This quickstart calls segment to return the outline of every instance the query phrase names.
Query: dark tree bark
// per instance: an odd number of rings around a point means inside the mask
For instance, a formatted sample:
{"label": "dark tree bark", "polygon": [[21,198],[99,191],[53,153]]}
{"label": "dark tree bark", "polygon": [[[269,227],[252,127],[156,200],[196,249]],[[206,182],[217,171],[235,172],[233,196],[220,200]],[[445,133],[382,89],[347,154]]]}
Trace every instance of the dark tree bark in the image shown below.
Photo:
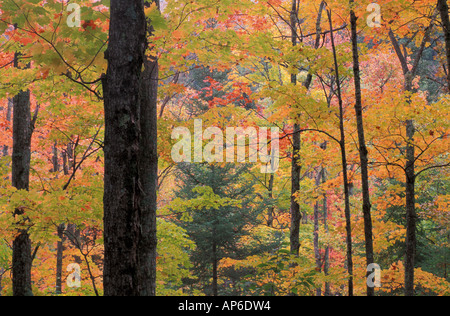
{"label": "dark tree bark", "polygon": [[[158,174],[157,117],[157,106],[158,78],[159,74],[158,61],[156,57],[152,56],[144,60],[144,70],[142,75],[141,88],[141,99],[140,120],[141,136],[140,145],[139,168],[142,189],[141,210],[141,235],[139,240],[138,251],[140,277],[140,296],[156,296],[156,268],[157,246],[157,217],[156,219],[157,207]],[[149,26],[149,32],[151,35],[154,31],[152,26]],[[154,1],[157,5],[159,9],[159,1]],[[151,6],[148,2],[144,5]]]}
{"label": "dark tree bark", "polygon": [[[63,264],[64,240],[64,236],[65,224],[60,224],[57,229],[57,234],[60,239],[57,243],[56,252],[57,250],[56,259],[56,275],[55,290],[55,294],[59,295],[62,294],[62,282]],[[53,165],[52,172],[56,173],[60,171],[59,159],[58,155],[59,155],[57,147],[57,143],[55,143],[53,147],[53,151],[52,162]],[[58,177],[57,173],[56,175],[54,176]]]}
{"label": "dark tree bark", "polygon": [[109,45],[106,55],[108,62],[108,71],[103,79],[105,111],[105,181],[104,211],[105,239],[104,288],[106,296],[156,296],[156,249],[157,245],[156,224],[158,156],[157,151],[157,110],[158,62],[156,58],[146,56],[147,34],[154,31],[148,26],[144,12],[144,6],[154,2],[159,8],[159,1],[127,0],[119,0],[111,2],[111,15]]}
{"label": "dark tree bark", "polygon": [[331,16],[331,11],[328,11],[328,16],[330,28],[330,33],[334,59],[336,80],[337,84],[337,92],[339,104],[340,135],[340,143],[342,164],[344,187],[345,208],[346,228],[347,260],[347,270],[349,275],[348,284],[348,296],[354,296],[353,283],[353,269],[352,246],[352,228],[351,221],[350,198],[350,192],[348,176],[348,170],[346,146],[346,140],[344,124],[344,112],[339,71],[339,66],[337,58],[337,54],[335,45],[332,21]]}
{"label": "dark tree bark", "polygon": [[[416,159],[414,142],[415,130],[414,120],[406,120],[406,134],[408,143],[406,145],[406,163],[404,171],[405,173],[405,183],[406,203],[405,207],[406,215],[406,242],[405,265],[405,296],[414,296],[416,244],[416,230],[417,216],[415,206],[415,184],[416,180],[415,163]],[[414,93],[413,81],[417,74],[418,67],[433,27],[433,22],[425,29],[425,34],[420,47],[413,61],[413,65],[411,70],[407,63],[407,57],[402,52],[399,44],[392,30],[390,30],[389,35],[392,44],[399,60],[402,65],[404,80],[404,89],[409,92]],[[411,103],[410,98],[406,102]]]}
{"label": "dark tree bark", "polygon": [[270,201],[271,204],[268,209],[267,218],[267,226],[269,227],[273,227],[274,218],[274,214],[275,208],[272,203],[273,203],[274,199],[273,192],[274,183],[275,177],[274,179],[274,174],[271,174],[270,177],[269,182],[268,193],[268,197]]}
{"label": "dark tree bark", "polygon": [[[33,116],[31,119],[30,90],[19,92],[13,99],[12,103],[13,111],[13,142],[12,165],[12,186],[20,190],[29,190],[30,165],[31,161],[31,140],[39,109],[38,105]],[[31,275],[33,256],[31,252],[31,241],[27,229],[19,229],[16,237],[13,241],[12,271],[13,281],[13,296],[32,296]],[[21,216],[18,224],[22,225],[26,227],[30,222],[27,218],[23,209],[16,209],[14,213],[14,217]],[[14,67],[19,68],[19,62],[20,54],[16,53],[14,57]],[[26,68],[30,67],[27,64]]]}
{"label": "dark tree bark", "polygon": [[[19,190],[29,190],[29,183],[31,156],[31,141],[34,125],[31,118],[30,99],[30,91],[22,91],[13,98],[13,143],[12,166],[12,185]],[[32,262],[31,243],[27,229],[20,229],[13,243],[12,272],[13,296],[32,296],[31,273]],[[26,227],[28,223],[24,209],[16,209],[14,213],[14,217],[21,216],[18,224],[22,224]],[[18,67],[19,54],[15,53],[14,67]]]}
{"label": "dark tree bark", "polygon": [[[314,238],[313,242],[314,246],[314,251],[316,266],[320,273],[324,264],[322,257],[320,253],[319,234],[320,224],[320,206],[319,201],[316,201],[314,208]],[[322,182],[323,174],[325,171],[322,166],[318,171],[316,177],[315,184],[317,188]],[[322,288],[319,286],[316,290],[316,296],[322,296]]]}
{"label": "dark tree bark", "polygon": [[[355,86],[355,106],[358,134],[361,171],[363,202],[363,210],[365,234],[366,262],[368,266],[374,263],[373,236],[373,229],[371,211],[371,205],[369,187],[368,164],[368,152],[365,139],[365,135],[363,118],[361,84],[358,46],[357,23],[357,18],[354,11],[350,10],[351,22],[351,26],[353,61],[354,80]],[[374,288],[367,286],[367,296],[375,296]],[[350,0],[350,6],[354,6],[354,0]]]}
{"label": "dark tree bark", "polygon": [[440,13],[444,34],[446,48],[447,68],[447,84],[448,92],[450,92],[450,28],[449,7],[447,1],[448,0],[438,0],[438,9]]}
{"label": "dark tree bark", "polygon": [[407,138],[410,144],[408,145],[406,150],[407,162],[405,171],[406,179],[406,226],[407,230],[406,243],[405,268],[405,296],[414,296],[414,282],[416,247],[416,228],[417,216],[415,206],[415,182],[416,178],[415,171],[415,155],[414,138],[415,132],[414,121],[408,119],[407,124]]}
{"label": "dark tree bark", "polygon": [[[290,214],[291,218],[290,229],[290,240],[291,252],[297,255],[299,254],[300,242],[299,234],[302,217],[299,204],[295,200],[295,194],[300,190],[301,170],[301,160],[299,155],[301,148],[301,128],[299,124],[294,124],[294,127],[292,143],[292,154],[291,177],[291,195]],[[292,6],[290,14],[291,41],[293,47],[298,45],[298,37],[297,27],[299,22],[297,0],[292,0]],[[323,0],[320,5],[316,25],[316,35],[315,48],[319,48],[320,42],[321,25],[322,13],[326,4]],[[303,84],[308,90],[312,82],[312,75],[308,74],[306,79]],[[291,76],[291,83],[296,86],[297,83],[297,76],[293,73]]]}
{"label": "dark tree bark", "polygon": [[[325,231],[328,235],[329,232],[328,223],[328,201],[326,193],[324,193],[323,200],[323,223],[325,230]],[[325,249],[324,260],[324,268],[323,270],[325,275],[327,276],[329,275],[330,261],[330,246],[326,245]],[[325,282],[325,289],[324,296],[331,296],[331,287],[329,282]],[[326,170],[324,167],[322,175],[322,183],[326,183]]]}
{"label": "dark tree bark", "polygon": [[104,264],[104,296],[138,296],[142,290],[140,283],[139,250],[142,231],[141,214],[141,202],[143,191],[139,162],[141,141],[140,137],[141,77],[146,45],[146,23],[143,0],[116,0],[111,2],[110,17],[109,44],[106,55],[108,62],[107,73],[103,80],[105,115],[105,143],[104,150],[105,154],[104,197],[104,241],[105,245]]}
{"label": "dark tree bark", "polygon": [[297,255],[299,254],[300,244],[300,239],[299,235],[302,216],[300,210],[300,206],[295,199],[295,196],[300,190],[301,167],[299,154],[301,149],[301,142],[300,127],[298,124],[294,124],[294,129],[292,153],[293,157],[292,158],[291,181],[291,198],[290,215],[291,219],[290,228],[290,238],[291,252]]}
{"label": "dark tree bark", "polygon": [[64,238],[65,240],[64,234],[65,226],[66,225],[62,224],[58,226],[58,228],[57,232],[60,239],[57,243],[57,251],[56,272],[56,280],[55,293],[58,295],[62,294],[62,281],[63,265],[64,243]]}
{"label": "dark tree bark", "polygon": [[[290,240],[291,252],[297,255],[299,254],[300,242],[299,233],[302,216],[299,205],[295,200],[295,196],[300,189],[301,167],[300,163],[301,161],[299,155],[301,148],[301,143],[300,126],[296,123],[294,126],[294,131],[292,143],[292,154],[291,177],[291,198],[290,215],[291,219],[290,228]],[[298,13],[297,4],[297,0],[292,0],[292,8],[290,21],[291,25],[291,39],[293,47],[298,45],[297,40],[298,36],[297,31]],[[291,76],[291,82],[293,85],[297,85],[297,76],[293,73]]]}

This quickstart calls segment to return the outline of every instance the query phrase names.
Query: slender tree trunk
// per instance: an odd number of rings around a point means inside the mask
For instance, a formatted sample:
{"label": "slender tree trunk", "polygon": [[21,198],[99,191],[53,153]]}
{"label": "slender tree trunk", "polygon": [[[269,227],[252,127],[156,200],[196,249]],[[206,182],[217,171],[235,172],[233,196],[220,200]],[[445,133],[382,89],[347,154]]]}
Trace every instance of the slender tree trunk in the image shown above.
{"label": "slender tree trunk", "polygon": [[[405,266],[405,296],[414,296],[415,288],[415,268],[416,246],[416,228],[417,218],[415,206],[415,182],[416,178],[415,171],[415,150],[414,141],[415,131],[414,120],[406,120],[406,135],[408,142],[406,146],[405,186],[406,201],[405,205],[406,215],[406,239]],[[412,93],[413,91],[412,82],[414,74],[408,72],[405,76],[405,90]],[[412,101],[408,99],[407,101],[409,105]]]}
{"label": "slender tree trunk", "polygon": [[[320,273],[321,270],[322,272],[322,258],[320,252],[319,236],[320,222],[320,208],[319,201],[316,201],[315,205],[314,206],[314,242],[313,240],[314,247],[314,251],[316,263],[316,266]],[[318,172],[316,176],[315,183],[316,187],[319,187],[322,181],[323,173],[324,171],[322,167],[321,167]],[[322,291],[321,286],[316,289],[316,296],[320,296],[322,295]]]}
{"label": "slender tree trunk", "polygon": [[274,178],[274,174],[271,174],[270,177],[269,181],[268,196],[269,199],[271,204],[268,210],[267,226],[269,227],[273,227],[274,216],[274,212],[275,208],[272,203],[274,198],[273,194]]}
{"label": "slender tree trunk", "polygon": [[66,225],[62,224],[58,226],[58,237],[61,239],[57,242],[56,273],[56,282],[55,293],[58,295],[62,294],[62,282],[63,264],[63,260],[64,244],[63,246],[64,238],[64,234],[65,226]]}
{"label": "slender tree trunk", "polygon": [[339,71],[339,67],[334,39],[333,26],[331,16],[331,11],[328,11],[328,16],[330,28],[332,45],[334,60],[339,106],[340,134],[340,143],[342,164],[344,188],[345,208],[346,227],[347,261],[347,268],[349,276],[348,281],[348,296],[354,296],[353,283],[353,269],[352,246],[352,228],[351,221],[350,198],[350,193],[348,175],[348,169],[346,147],[346,140],[344,122],[344,112]]}
{"label": "slender tree trunk", "polygon": [[300,244],[300,239],[299,235],[302,216],[300,210],[300,206],[295,199],[295,195],[300,191],[300,186],[301,170],[299,153],[301,148],[300,126],[297,124],[294,125],[293,146],[293,151],[291,177],[291,201],[290,214],[291,218],[290,231],[290,238],[291,252],[297,255],[299,254]]}
{"label": "slender tree trunk", "polygon": [[409,143],[407,147],[406,183],[406,215],[407,225],[406,247],[405,270],[405,296],[414,296],[414,274],[416,250],[416,227],[417,217],[415,207],[415,181],[416,177],[415,172],[415,152],[414,141],[415,129],[413,120],[407,120],[407,138]]}
{"label": "slender tree trunk", "polygon": [[447,65],[447,84],[448,92],[450,92],[450,28],[449,7],[447,1],[448,0],[438,0],[438,9],[440,13],[444,34],[446,49]]}
{"label": "slender tree trunk", "polygon": [[[212,270],[212,295],[215,297],[219,296],[218,295],[218,268],[217,249],[217,244],[215,239],[216,237],[214,232],[213,240],[212,251],[212,265],[213,263]],[[215,228],[214,231],[215,233]]]}
{"label": "slender tree trunk", "polygon": [[142,210],[143,180],[140,175],[143,166],[139,166],[141,138],[140,120],[141,104],[141,80],[146,44],[146,23],[143,0],[116,0],[111,2],[110,15],[109,45],[105,56],[108,61],[108,69],[103,81],[105,113],[105,126],[104,225],[104,296],[137,296],[148,291],[140,285],[141,271],[139,265],[142,258],[139,258],[139,250],[142,245],[140,241],[143,231],[141,219]]}
{"label": "slender tree trunk", "polygon": [[[323,200],[323,220],[324,228],[327,235],[329,233],[328,222],[328,201],[326,193],[324,193]],[[330,246],[326,245],[324,257],[324,273],[327,277],[329,274],[329,270],[330,264],[329,260],[330,250]],[[324,296],[331,296],[331,287],[329,282],[325,282],[325,289]],[[324,167],[322,175],[322,183],[326,183],[326,170]]]}
{"label": "slender tree trunk", "polygon": [[[60,224],[57,229],[57,234],[60,240],[59,239],[57,243],[56,266],[56,275],[55,290],[55,294],[59,295],[62,294],[62,285],[63,261],[63,257],[64,245],[63,247],[65,224]],[[57,147],[57,143],[55,143],[53,147],[53,152],[52,161],[53,167],[52,172],[56,173],[59,172],[60,168],[58,155],[59,155]],[[58,177],[57,173],[55,177]]]}
{"label": "slender tree trunk", "polygon": [[[295,200],[294,195],[300,190],[301,168],[301,160],[299,155],[301,148],[301,128],[298,124],[294,124],[294,127],[292,143],[292,154],[291,177],[291,195],[290,214],[291,218],[290,229],[290,240],[291,252],[297,255],[299,254],[300,242],[299,234],[302,217],[299,204]],[[292,0],[292,6],[290,14],[291,41],[294,48],[298,43],[298,37],[297,28],[299,19],[298,14],[297,0]],[[320,44],[321,23],[322,13],[326,4],[323,0],[320,5],[316,25],[316,35],[315,48],[317,49]],[[308,74],[304,84],[304,85],[308,90],[312,82],[312,75]],[[291,82],[293,85],[297,85],[297,75],[293,74],[291,76]]]}
{"label": "slender tree trunk", "polygon": [[[414,142],[415,131],[414,120],[406,120],[406,127],[407,142],[406,147],[405,185],[406,199],[406,220],[407,222],[405,264],[405,296],[414,296],[414,277],[416,249],[416,223],[417,219],[415,207],[415,159],[416,161]],[[430,35],[434,25],[434,16],[431,23],[425,30],[425,34],[420,47],[414,59],[412,68],[410,70],[407,61],[407,55],[403,55],[398,42],[392,30],[388,33],[395,51],[402,66],[404,78],[404,90],[414,94],[413,81],[417,74],[418,67]],[[407,103],[411,104],[411,99],[407,98]]]}
{"label": "slender tree trunk", "polygon": [[[372,226],[371,205],[369,187],[368,164],[368,152],[365,139],[362,104],[361,84],[358,45],[357,24],[357,18],[353,9],[350,11],[351,19],[352,49],[353,53],[353,65],[355,89],[355,106],[359,144],[359,148],[361,168],[363,203],[363,211],[365,235],[366,261],[368,266],[374,263],[373,237]],[[367,296],[374,296],[375,293],[374,288],[367,286]],[[350,6],[354,6],[354,0],[350,0]]]}
{"label": "slender tree trunk", "polygon": [[[158,137],[157,120],[157,99],[159,70],[157,57],[153,56],[149,59],[144,61],[144,70],[142,74],[140,121],[141,134],[140,143],[139,172],[140,174],[142,194],[141,205],[141,233],[138,252],[140,275],[140,296],[156,296],[156,268],[157,246],[157,197],[158,175],[158,150],[157,141]],[[154,31],[153,27],[149,25],[148,33],[153,34]],[[159,1],[154,0],[158,7],[159,9]],[[145,5],[150,6],[148,0]]]}
{"label": "slender tree trunk", "polygon": [[[301,143],[300,126],[295,122],[294,128],[292,152],[291,185],[291,199],[290,214],[291,218],[290,229],[290,237],[291,253],[299,255],[300,241],[299,233],[302,216],[299,204],[295,201],[295,196],[300,189],[300,183],[301,171],[300,158],[299,156],[301,148]],[[290,21],[291,25],[291,36],[292,46],[297,46],[297,25],[298,17],[297,0],[292,0],[292,8]],[[291,74],[291,83],[296,86],[297,83],[297,78],[296,74]]]}

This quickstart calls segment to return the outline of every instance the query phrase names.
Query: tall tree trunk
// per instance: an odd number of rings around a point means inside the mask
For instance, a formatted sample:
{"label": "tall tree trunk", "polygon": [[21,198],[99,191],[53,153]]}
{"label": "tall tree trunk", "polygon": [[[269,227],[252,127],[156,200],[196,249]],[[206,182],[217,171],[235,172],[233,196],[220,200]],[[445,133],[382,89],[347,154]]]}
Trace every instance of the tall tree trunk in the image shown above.
{"label": "tall tree trunk", "polygon": [[[20,93],[13,98],[13,142],[12,165],[12,185],[19,190],[29,190],[30,165],[31,161],[31,141],[35,123],[37,116],[39,107],[37,107],[34,117],[31,119],[30,90],[18,92]],[[31,272],[33,257],[31,251],[31,241],[27,229],[20,229],[13,243],[12,269],[13,283],[13,296],[32,296],[31,276]],[[28,222],[23,209],[15,209],[14,216],[22,216],[20,224],[26,226]],[[20,53],[15,53],[14,60],[14,67],[19,68]],[[27,64],[26,68],[30,67]]]}
{"label": "tall tree trunk", "polygon": [[405,173],[406,175],[406,214],[407,228],[406,245],[405,268],[405,296],[414,296],[414,272],[415,266],[416,244],[416,227],[417,217],[415,207],[415,181],[416,177],[415,172],[415,152],[414,141],[415,129],[413,120],[407,120],[407,135],[408,143],[406,153],[407,160]]}
{"label": "tall tree trunk", "polygon": [[[66,225],[62,224],[57,227],[57,234],[60,240],[58,240],[56,250],[57,248],[56,261],[56,275],[55,290],[55,294],[59,295],[62,294],[62,281],[63,259],[63,243],[65,226]],[[59,162],[57,144],[55,141],[52,151],[53,156],[52,157],[52,163],[53,167],[51,172],[55,173],[59,172],[60,167]],[[54,175],[57,179],[58,174]]]}
{"label": "tall tree trunk", "polygon": [[[415,207],[415,182],[416,178],[415,169],[415,152],[414,141],[415,131],[414,120],[406,120],[406,134],[407,138],[406,151],[405,182],[406,202],[406,239],[405,268],[405,296],[414,296],[414,276],[416,249],[416,227],[417,217]],[[425,30],[425,34],[420,47],[414,59],[412,68],[410,69],[407,62],[407,56],[402,53],[400,46],[392,30],[390,30],[389,35],[392,44],[399,60],[402,66],[404,78],[404,90],[414,94],[413,81],[417,74],[419,65],[434,25],[433,21],[437,14],[436,11],[430,24]],[[407,102],[409,105],[412,101],[408,96]]]}
{"label": "tall tree trunk", "polygon": [[[157,99],[159,70],[157,57],[152,56],[151,59],[144,61],[144,70],[142,75],[140,121],[141,134],[140,143],[139,169],[142,191],[142,195],[140,208],[141,212],[141,233],[138,252],[140,275],[140,296],[156,296],[156,268],[157,246],[157,197],[158,175],[158,153],[157,140],[158,136],[157,123]],[[153,26],[149,26],[149,34],[154,34]],[[159,1],[152,1],[156,3],[159,9]],[[145,6],[151,6],[147,1]]]}
{"label": "tall tree trunk", "polygon": [[[319,236],[320,222],[320,208],[319,201],[316,201],[314,208],[314,240],[313,240],[315,260],[317,269],[321,272],[323,264],[322,263],[322,258],[320,252]],[[324,170],[322,166],[317,173],[315,181],[316,188],[320,186]],[[322,290],[321,286],[316,289],[316,296],[322,296]]]}
{"label": "tall tree trunk", "polygon": [[273,204],[274,198],[273,194],[274,180],[274,173],[270,174],[269,184],[268,191],[268,197],[270,201],[271,205],[269,206],[267,216],[267,226],[269,227],[273,227],[274,216],[274,212],[275,208]]}
{"label": "tall tree trunk", "polygon": [[58,226],[58,228],[57,232],[60,239],[57,243],[56,272],[56,280],[55,293],[58,295],[62,294],[62,282],[63,264],[64,242],[64,234],[65,226],[66,225],[62,224]]}
{"label": "tall tree trunk", "polygon": [[[301,168],[301,160],[299,155],[301,148],[301,128],[299,124],[294,124],[292,144],[292,154],[291,177],[291,195],[290,214],[291,218],[290,229],[290,240],[291,252],[297,255],[299,254],[300,242],[299,234],[302,217],[299,204],[295,200],[294,195],[300,190]],[[298,14],[298,0],[292,0],[292,6],[290,14],[291,41],[294,48],[298,43],[298,37],[297,28],[299,19]],[[316,32],[315,49],[319,48],[321,36],[321,25],[322,13],[326,5],[326,1],[322,1],[319,7],[318,16],[316,22]],[[303,84],[308,90],[312,82],[312,75],[308,74],[306,79]],[[291,83],[296,86],[297,83],[297,75],[293,74],[291,76]]]}
{"label": "tall tree trunk", "polygon": [[339,66],[337,58],[337,54],[335,45],[332,21],[331,16],[331,10],[328,11],[328,16],[330,28],[333,53],[334,59],[336,80],[337,84],[337,92],[339,104],[340,136],[340,143],[343,175],[345,207],[346,229],[347,259],[347,270],[349,275],[348,282],[348,296],[354,296],[353,283],[353,269],[352,246],[352,228],[351,221],[350,198],[350,193],[348,175],[347,157],[346,148],[346,140],[344,122],[344,112],[339,71]]}
{"label": "tall tree trunk", "polygon": [[[327,195],[328,194],[324,193],[323,200],[323,223],[326,235],[327,234],[329,233],[328,222],[328,202]],[[329,276],[330,261],[329,263],[330,251],[330,246],[326,245],[325,249],[324,260],[324,272],[325,276]],[[325,289],[324,296],[331,296],[331,287],[329,282],[325,282]],[[324,167],[322,175],[322,183],[326,183],[326,170]]]}
{"label": "tall tree trunk", "polygon": [[[295,201],[295,196],[300,189],[301,168],[299,155],[301,148],[301,143],[300,126],[295,122],[294,127],[292,154],[291,179],[291,198],[290,215],[291,219],[290,228],[290,242],[291,252],[296,255],[299,255],[300,242],[299,231],[302,217],[299,204]],[[297,46],[297,27],[298,17],[297,0],[292,0],[292,8],[290,21],[291,25],[291,40],[293,46]],[[291,83],[296,86],[297,83],[297,74],[291,74]]]}
{"label": "tall tree trunk", "polygon": [[146,291],[140,284],[141,271],[139,266],[141,258],[139,258],[140,240],[143,230],[141,219],[142,210],[143,182],[140,175],[141,170],[144,166],[139,166],[141,138],[140,120],[141,104],[141,80],[146,44],[146,23],[143,0],[116,0],[111,2],[110,15],[109,45],[105,56],[108,61],[107,73],[103,80],[105,115],[105,128],[104,223],[104,296],[136,296]]}
{"label": "tall tree trunk", "polygon": [[[353,9],[350,10],[351,21],[351,26],[353,61],[354,78],[355,88],[355,106],[359,144],[359,148],[361,168],[362,189],[363,199],[363,211],[365,235],[366,260],[367,266],[368,266],[374,263],[373,238],[372,226],[371,205],[369,187],[368,164],[368,152],[365,139],[365,135],[363,118],[362,101],[361,84],[359,58],[357,27],[357,18]],[[375,293],[374,288],[367,286],[367,296],[374,296]],[[352,8],[354,4],[354,0],[350,0],[350,7]],[[370,277],[368,273],[366,277]]]}
{"label": "tall tree trunk", "polygon": [[[31,156],[31,139],[33,131],[33,124],[31,119],[30,98],[30,91],[20,91],[13,99],[13,143],[12,166],[12,185],[19,190],[29,190],[29,183]],[[12,272],[13,296],[32,296],[31,275],[32,260],[31,247],[31,241],[27,229],[20,229],[13,242]],[[13,216],[23,216],[20,220],[20,224],[27,225],[28,221],[25,215],[25,211],[21,209],[16,209]],[[18,63],[19,53],[15,54],[14,66],[18,68]]]}
{"label": "tall tree trunk", "polygon": [[301,167],[299,154],[301,147],[301,143],[300,126],[297,124],[294,125],[293,146],[292,151],[293,151],[291,175],[291,199],[290,214],[291,218],[290,229],[290,238],[291,252],[296,255],[300,254],[299,253],[300,245],[300,237],[299,237],[302,215],[300,211],[300,206],[297,202],[295,196],[300,190]]}
{"label": "tall tree trunk", "polygon": [[450,92],[450,28],[449,7],[447,1],[448,0],[438,0],[438,9],[440,13],[444,34],[446,48],[447,68],[447,84],[448,92]]}

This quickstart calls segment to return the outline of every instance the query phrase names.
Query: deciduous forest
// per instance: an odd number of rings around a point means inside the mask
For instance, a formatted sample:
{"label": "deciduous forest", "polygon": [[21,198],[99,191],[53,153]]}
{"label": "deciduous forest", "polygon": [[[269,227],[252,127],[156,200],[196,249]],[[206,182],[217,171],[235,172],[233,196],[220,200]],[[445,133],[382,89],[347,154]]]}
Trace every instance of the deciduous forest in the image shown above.
{"label": "deciduous forest", "polygon": [[450,296],[450,20],[447,0],[99,0],[0,0],[0,296]]}

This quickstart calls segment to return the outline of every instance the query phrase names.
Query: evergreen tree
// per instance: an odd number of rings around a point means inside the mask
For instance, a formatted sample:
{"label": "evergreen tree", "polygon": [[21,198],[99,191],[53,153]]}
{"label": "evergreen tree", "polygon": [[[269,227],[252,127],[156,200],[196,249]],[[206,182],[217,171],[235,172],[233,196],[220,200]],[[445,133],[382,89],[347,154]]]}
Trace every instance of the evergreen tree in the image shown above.
{"label": "evergreen tree", "polygon": [[[252,198],[251,191],[253,183],[245,180],[244,176],[250,166],[246,165],[239,166],[232,164],[221,165],[209,164],[181,164],[178,168],[178,178],[184,183],[176,194],[180,198],[188,200],[197,199],[200,193],[192,190],[199,187],[210,187],[216,197],[227,198],[237,203],[241,207],[236,207],[231,203],[213,208],[208,207],[193,209],[189,209],[191,221],[183,221],[181,225],[185,228],[189,236],[196,244],[197,248],[192,254],[192,261],[194,265],[194,272],[202,285],[206,294],[215,296],[219,295],[218,280],[218,262],[225,257],[236,258],[242,258],[246,250],[238,246],[239,239],[246,234],[246,226],[250,223],[255,223],[258,214],[250,205]],[[212,284],[208,283],[212,277]]]}

